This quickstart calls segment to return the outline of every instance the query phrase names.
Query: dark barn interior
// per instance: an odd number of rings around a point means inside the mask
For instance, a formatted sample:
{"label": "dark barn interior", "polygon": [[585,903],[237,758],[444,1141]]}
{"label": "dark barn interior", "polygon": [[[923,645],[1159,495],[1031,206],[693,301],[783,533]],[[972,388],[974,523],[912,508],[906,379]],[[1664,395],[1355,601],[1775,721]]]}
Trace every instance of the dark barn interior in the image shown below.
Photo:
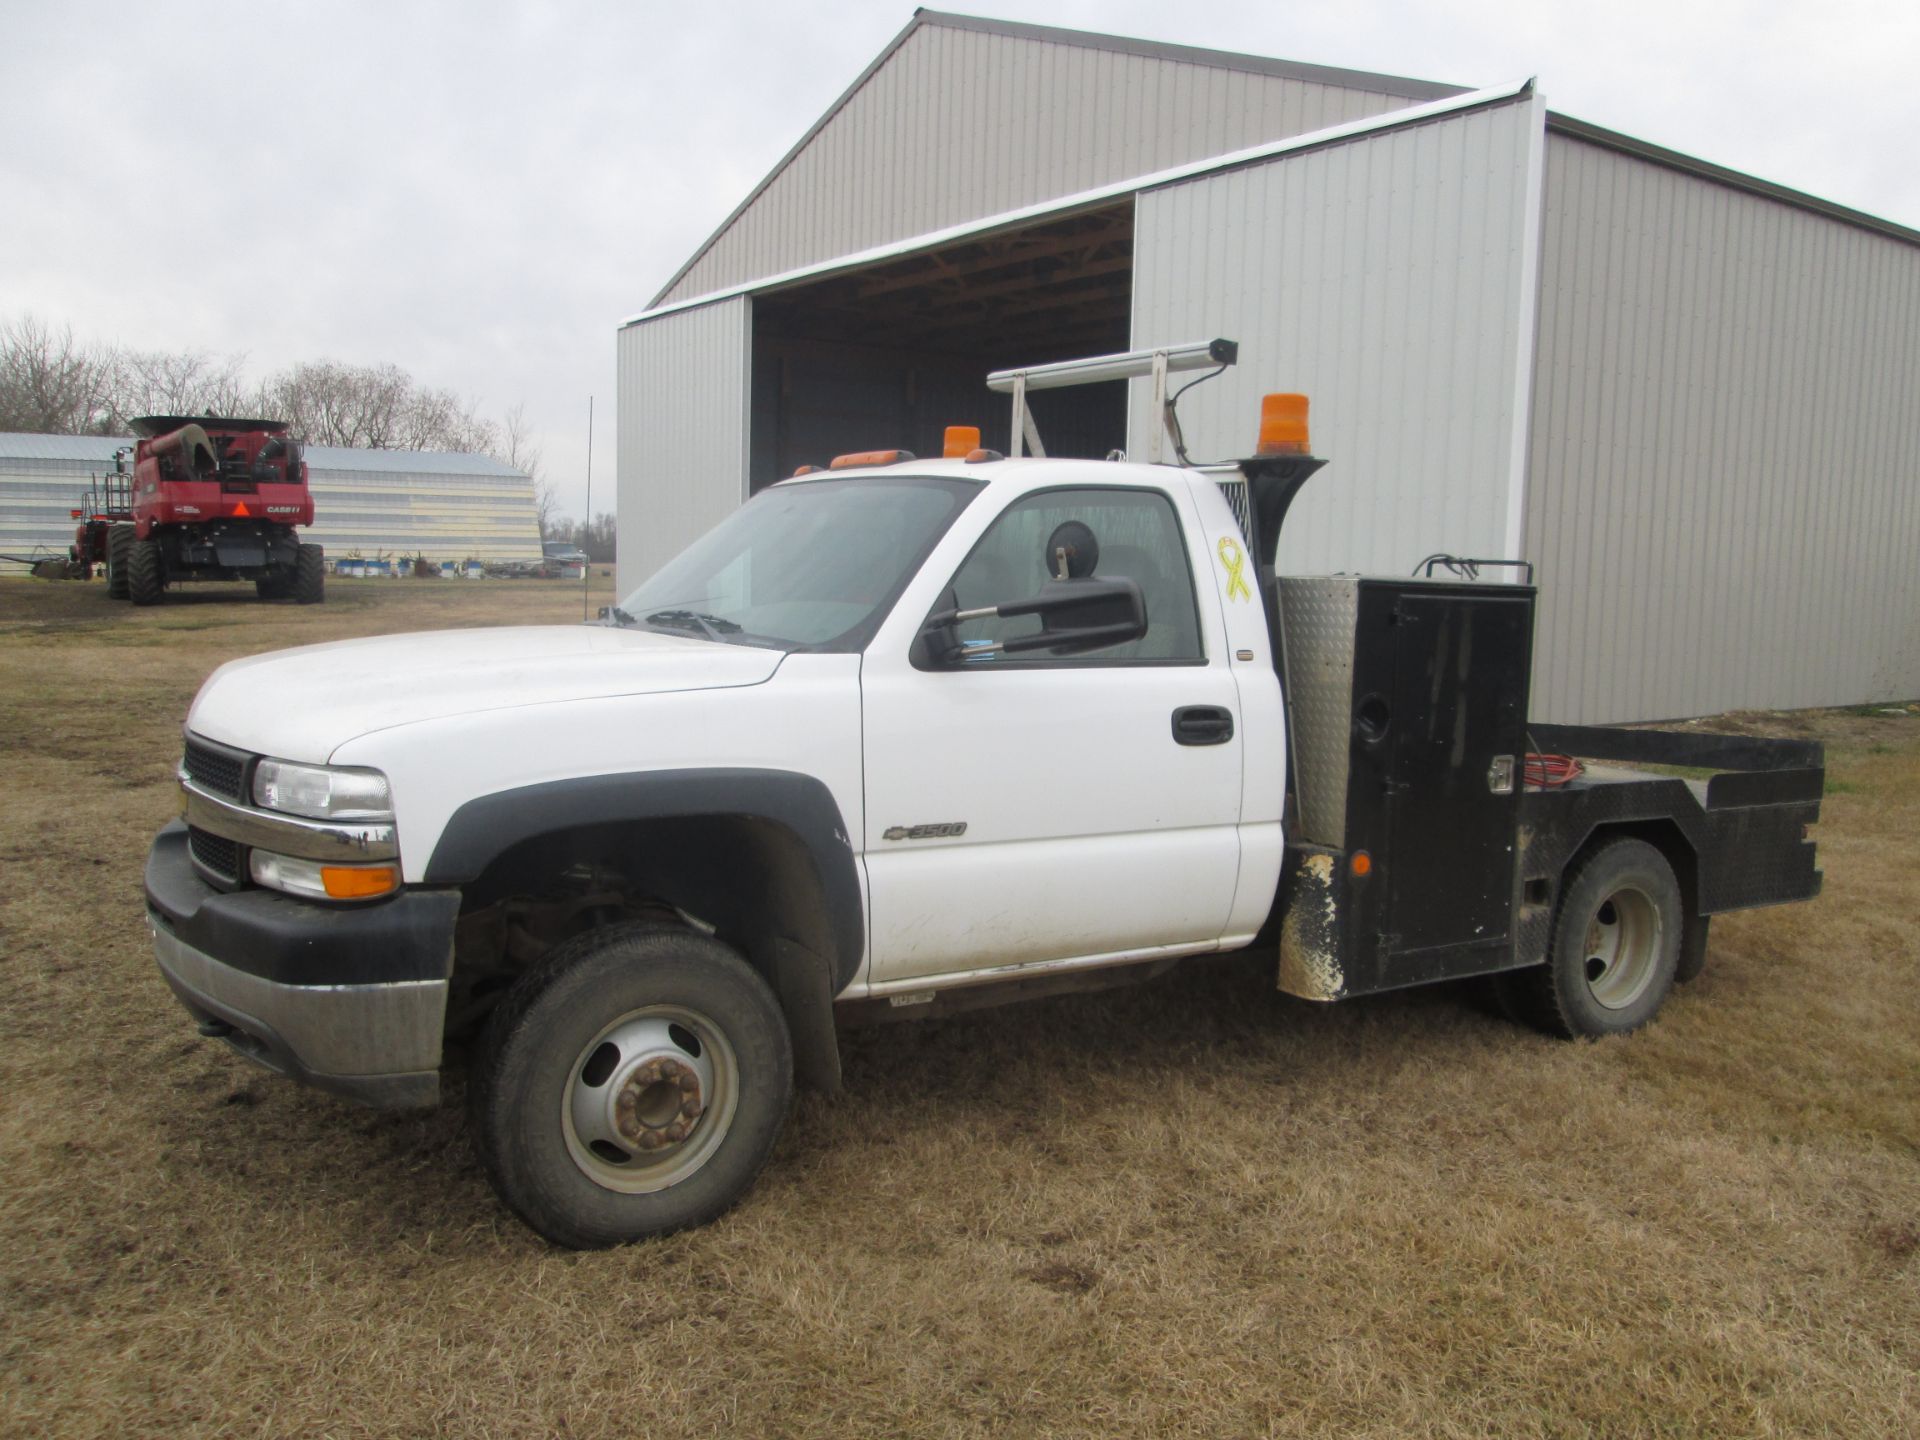
{"label": "dark barn interior", "polygon": [[[756,297],[754,316],[750,477],[753,490],[841,453],[895,447],[938,457],[947,425],[977,425],[987,448],[1010,450],[1010,399],[987,390],[984,377],[993,370],[1128,349],[1131,325],[1133,204],[1125,202],[1016,230],[975,237]],[[1126,385],[1117,382],[1034,394],[1029,403],[1049,455],[1098,458],[1126,444]]]}

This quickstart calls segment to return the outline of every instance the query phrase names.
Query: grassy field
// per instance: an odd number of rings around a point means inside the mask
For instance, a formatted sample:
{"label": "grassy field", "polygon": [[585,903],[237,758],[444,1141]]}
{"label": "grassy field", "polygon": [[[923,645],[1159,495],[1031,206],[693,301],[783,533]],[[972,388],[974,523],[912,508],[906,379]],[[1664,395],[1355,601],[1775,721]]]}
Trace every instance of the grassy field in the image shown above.
{"label": "grassy field", "polygon": [[405,629],[578,618],[579,590],[540,582],[336,582],[324,608],[260,605],[242,588],[198,587],[137,613],[92,586],[0,579],[0,1434],[143,1435],[1072,1435],[1235,1436],[1914,1435],[1920,1418],[1920,714],[1830,713],[1762,719],[1829,743],[1831,785],[1820,834],[1828,887],[1817,903],[1718,920],[1709,969],[1640,1035],[1600,1045],[1555,1043],[1510,1027],[1451,987],[1321,1009],[1274,993],[1270,963],[1201,961],[1142,988],[847,1034],[845,1095],[803,1097],[770,1169],[740,1209],[710,1229],[612,1253],[552,1251],[500,1210],[473,1164],[459,1105],[402,1117],[366,1112],[267,1076],[194,1032],[155,974],[142,918],[139,871],[150,834],[172,814],[179,727],[194,689],[221,660],[286,644]]}

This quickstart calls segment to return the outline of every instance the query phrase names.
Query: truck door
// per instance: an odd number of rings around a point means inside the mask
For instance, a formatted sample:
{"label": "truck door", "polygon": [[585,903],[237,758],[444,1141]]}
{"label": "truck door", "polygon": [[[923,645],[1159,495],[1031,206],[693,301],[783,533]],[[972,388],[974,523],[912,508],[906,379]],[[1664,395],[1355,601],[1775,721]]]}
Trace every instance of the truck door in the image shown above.
{"label": "truck door", "polygon": [[[1203,948],[1224,933],[1236,885],[1243,737],[1218,608],[1195,603],[1195,520],[1155,488],[1075,486],[1032,493],[1006,507],[942,584],[933,608],[989,606],[1034,596],[1048,573],[1047,541],[1064,521],[1080,521],[1098,539],[1097,575],[1134,578],[1145,596],[1149,627],[1144,639],[1084,656],[1060,657],[1041,651],[941,665],[913,644],[925,612],[886,628],[862,661],[871,980],[877,983],[1168,947]],[[1032,619],[968,621],[957,629],[963,645],[1024,633]]]}

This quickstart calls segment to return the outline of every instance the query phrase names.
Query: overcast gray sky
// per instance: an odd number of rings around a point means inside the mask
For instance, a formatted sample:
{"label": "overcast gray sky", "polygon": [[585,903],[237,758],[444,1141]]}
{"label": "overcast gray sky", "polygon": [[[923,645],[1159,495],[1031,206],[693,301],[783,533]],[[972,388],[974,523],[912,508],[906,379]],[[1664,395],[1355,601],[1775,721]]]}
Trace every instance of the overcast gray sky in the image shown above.
{"label": "overcast gray sky", "polygon": [[[253,376],[302,358],[398,363],[424,383],[456,389],[493,414],[524,401],[567,512],[584,509],[587,396],[595,396],[594,509],[612,508],[615,333],[911,17],[910,3],[660,5],[653,3],[271,3],[0,0],[0,317],[28,312],[128,346],[244,353]],[[1554,109],[1920,228],[1920,7],[1911,0],[1616,0],[1608,5],[1509,0],[1417,4],[1404,0],[1102,0],[953,1],[955,10],[1479,86],[1535,74]]]}

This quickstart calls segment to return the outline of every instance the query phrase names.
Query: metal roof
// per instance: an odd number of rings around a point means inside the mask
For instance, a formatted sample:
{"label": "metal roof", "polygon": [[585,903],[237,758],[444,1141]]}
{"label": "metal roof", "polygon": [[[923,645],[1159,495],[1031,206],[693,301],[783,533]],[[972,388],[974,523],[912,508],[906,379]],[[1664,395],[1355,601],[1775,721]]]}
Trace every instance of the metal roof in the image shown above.
{"label": "metal roof", "polygon": [[1580,120],[1550,110],[1547,120],[1549,130],[1709,181],[1774,200],[1907,243],[1920,245],[1920,231],[1870,214]]}
{"label": "metal roof", "polygon": [[918,25],[931,25],[1103,50],[1384,93],[1420,102],[1458,95],[1472,88],[1397,76],[1119,36],[923,9],[915,11],[915,19],[888,49],[896,48]]}
{"label": "metal roof", "polygon": [[352,448],[308,445],[304,451],[310,467],[331,472],[358,472],[479,475],[526,478],[523,472],[492,457],[474,453]]}
{"label": "metal roof", "polygon": [[1467,92],[1184,164],[895,242],[649,309],[624,319],[620,328],[732,297],[782,288],[843,270],[858,268],[942,245],[961,238],[1024,225],[1036,220],[1102,204],[1134,193],[1292,153],[1330,145],[1354,137],[1421,123],[1445,115],[1509,101],[1531,94],[1532,78],[1489,89]]}
{"label": "metal roof", "polygon": [[921,28],[938,27],[1101,50],[1395,95],[1415,102],[1440,99],[1464,93],[1464,88],[1414,79],[1022,22],[1000,20],[917,8],[911,20],[839,96],[660,289],[648,306],[656,306],[887,62]]}
{"label": "metal roof", "polygon": [[16,432],[0,432],[0,461],[12,459],[65,460],[111,464],[115,451],[133,444],[133,437],[79,436]]}
{"label": "metal roof", "polygon": [[[1416,102],[1440,100],[1468,93],[1461,87],[1414,79],[1055,27],[920,9],[909,22],[662,286],[642,314],[666,313],[677,307],[767,287],[771,280],[733,287],[665,306],[660,302],[907,41],[922,27],[942,27],[1121,53],[1399,95]],[[1762,196],[1909,243],[1920,244],[1920,231],[1731,169],[1551,111],[1546,120],[1551,130],[1717,183]],[[1032,208],[1036,214],[1067,208],[1063,201]],[[955,228],[964,234],[989,228],[989,221]],[[906,248],[923,248],[921,237]]]}
{"label": "metal roof", "polygon": [[[437,475],[524,476],[522,472],[490,456],[471,453],[309,446],[304,450],[310,468],[335,473],[433,474]],[[54,435],[0,431],[0,463],[10,460],[64,460],[111,465],[115,452],[134,444],[134,437]]]}

